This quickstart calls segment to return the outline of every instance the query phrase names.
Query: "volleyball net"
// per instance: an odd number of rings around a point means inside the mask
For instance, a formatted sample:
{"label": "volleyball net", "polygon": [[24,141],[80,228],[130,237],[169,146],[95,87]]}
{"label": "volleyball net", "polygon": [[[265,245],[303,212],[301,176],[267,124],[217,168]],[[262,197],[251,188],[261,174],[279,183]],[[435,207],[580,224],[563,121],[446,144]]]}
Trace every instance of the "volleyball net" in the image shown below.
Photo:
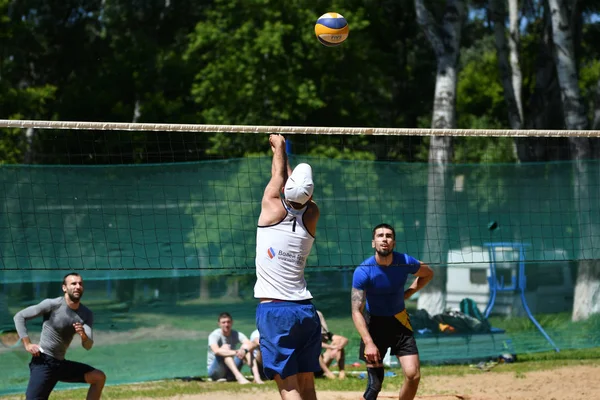
{"label": "volleyball net", "polygon": [[[570,160],[570,138],[598,137],[599,131],[524,131],[287,127],[93,123],[85,122],[0,120],[0,127],[9,133],[24,129],[37,129],[31,159],[38,164],[3,164],[0,169],[2,215],[0,221],[0,330],[11,331],[13,313],[44,298],[60,296],[62,275],[73,270],[82,274],[85,284],[84,303],[95,312],[96,347],[88,353],[72,345],[68,356],[106,370],[112,383],[206,375],[207,335],[217,327],[217,315],[224,310],[233,314],[235,328],[249,335],[255,329],[253,292],[256,227],[263,192],[272,172],[267,133],[283,133],[291,144],[288,150],[291,167],[303,161],[312,164],[315,184],[314,198],[321,210],[317,239],[307,263],[306,277],[316,305],[325,315],[330,329],[349,338],[347,361],[357,360],[359,338],[351,322],[349,296],[353,269],[372,253],[371,232],[375,225],[386,222],[396,228],[396,251],[405,252],[441,270],[447,307],[457,310],[462,299],[472,298],[484,314],[488,311],[494,331],[449,334],[424,324],[418,341],[423,362],[456,362],[497,357],[503,353],[519,353],[600,346],[600,319],[595,316],[581,322],[570,322],[579,267],[597,269],[600,256],[599,163],[598,159]],[[0,347],[0,368],[10,376],[0,384],[0,394],[23,390],[28,378],[27,353],[7,343]],[[463,163],[441,163],[438,171],[427,161],[433,137],[451,137]],[[516,162],[515,147],[537,146],[560,161]],[[553,347],[526,315],[530,311],[552,339]],[[29,322],[34,339],[42,320]],[[522,286],[529,310],[524,309],[519,291]],[[418,306],[413,300],[407,306],[415,314]],[[477,151],[489,154],[475,162]]]}

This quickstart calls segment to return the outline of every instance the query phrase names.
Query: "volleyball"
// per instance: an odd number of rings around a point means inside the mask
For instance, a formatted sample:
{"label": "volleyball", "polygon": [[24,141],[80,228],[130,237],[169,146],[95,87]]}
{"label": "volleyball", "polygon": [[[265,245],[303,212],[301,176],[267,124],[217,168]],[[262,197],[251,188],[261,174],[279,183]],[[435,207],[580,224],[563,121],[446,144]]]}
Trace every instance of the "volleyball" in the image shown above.
{"label": "volleyball", "polygon": [[340,13],[330,12],[319,17],[315,25],[315,33],[319,41],[324,45],[328,47],[338,46],[346,40],[349,33],[349,29],[347,21]]}

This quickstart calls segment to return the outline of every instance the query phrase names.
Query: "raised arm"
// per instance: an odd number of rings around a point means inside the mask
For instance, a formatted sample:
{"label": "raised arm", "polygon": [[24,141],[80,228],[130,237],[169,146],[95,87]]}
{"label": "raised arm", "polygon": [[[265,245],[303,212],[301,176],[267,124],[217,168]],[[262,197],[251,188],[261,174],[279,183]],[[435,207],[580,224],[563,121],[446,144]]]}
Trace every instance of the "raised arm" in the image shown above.
{"label": "raised arm", "polygon": [[275,198],[279,199],[282,187],[283,187],[291,171],[285,150],[285,138],[281,135],[270,135],[269,142],[270,140],[271,149],[273,153],[271,178],[265,189],[263,201],[265,197],[270,198]]}
{"label": "raised arm", "polygon": [[264,191],[261,206],[261,212],[258,223],[259,226],[269,225],[280,221],[285,215],[285,210],[281,204],[280,195],[282,189],[288,177],[289,166],[285,149],[285,140],[283,136],[279,135],[270,135],[269,140],[273,154],[272,165],[271,178]]}
{"label": "raised arm", "polygon": [[409,288],[405,290],[404,295],[405,300],[409,298],[424,287],[433,279],[434,273],[432,269],[426,264],[420,261],[420,266],[416,273],[413,275],[417,276]]}

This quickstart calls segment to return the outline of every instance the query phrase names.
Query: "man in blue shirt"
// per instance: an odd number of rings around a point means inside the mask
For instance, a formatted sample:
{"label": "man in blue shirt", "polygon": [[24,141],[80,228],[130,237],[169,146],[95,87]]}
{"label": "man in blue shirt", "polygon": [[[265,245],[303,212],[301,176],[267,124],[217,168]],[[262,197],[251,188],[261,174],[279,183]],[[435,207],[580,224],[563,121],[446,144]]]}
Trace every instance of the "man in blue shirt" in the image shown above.
{"label": "man in blue shirt", "polygon": [[[365,260],[354,271],[352,293],[351,297],[353,322],[361,337],[360,358],[366,362],[368,378],[367,388],[363,396],[363,400],[375,400],[381,390],[384,376],[382,357],[391,347],[391,354],[397,356],[405,377],[399,396],[399,400],[413,400],[416,394],[420,378],[420,365],[417,346],[404,301],[421,289],[433,278],[433,272],[429,266],[406,254],[395,252],[395,232],[392,226],[385,224],[379,224],[373,230],[372,246],[375,250],[375,255]],[[409,274],[414,274],[416,278],[407,290],[403,290]]]}

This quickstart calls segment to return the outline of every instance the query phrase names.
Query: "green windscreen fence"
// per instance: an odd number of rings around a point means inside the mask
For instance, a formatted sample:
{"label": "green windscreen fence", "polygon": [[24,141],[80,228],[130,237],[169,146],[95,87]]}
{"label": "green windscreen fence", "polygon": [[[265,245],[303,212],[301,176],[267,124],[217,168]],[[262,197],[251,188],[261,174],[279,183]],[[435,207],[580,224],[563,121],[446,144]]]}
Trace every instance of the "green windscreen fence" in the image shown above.
{"label": "green windscreen fence", "polygon": [[[134,166],[0,166],[0,330],[4,331],[0,348],[0,394],[24,391],[28,380],[28,355],[11,340],[12,318],[16,312],[45,298],[60,296],[62,275],[73,270],[82,274],[86,289],[83,301],[95,314],[95,347],[85,352],[75,339],[66,357],[92,365],[107,372],[109,384],[206,375],[207,335],[217,327],[217,314],[226,310],[234,316],[234,327],[248,335],[255,329],[253,292],[256,224],[263,190],[271,175],[270,156],[220,161]],[[492,296],[488,279],[494,266],[495,278],[506,286],[515,283],[524,286],[523,299],[517,290],[498,293],[491,311],[492,332],[462,334],[438,333],[422,328],[417,336],[423,362],[461,362],[506,354],[600,346],[600,320],[595,317],[576,323],[571,321],[578,267],[597,268],[600,189],[598,185],[600,166],[597,161],[585,163],[589,176],[575,180],[571,162],[523,164],[449,165],[445,187],[428,187],[428,164],[297,158],[291,163],[308,162],[314,167],[315,198],[321,209],[317,238],[307,266],[307,281],[317,307],[324,313],[330,329],[349,338],[347,362],[357,361],[359,338],[350,319],[350,292],[353,268],[371,254],[371,229],[382,221],[396,227],[397,249],[436,267],[448,268],[445,286],[448,308],[457,309],[462,299],[471,297],[484,312]],[[41,317],[27,323],[34,342],[40,334]],[[528,317],[524,301],[549,338]],[[413,316],[418,309],[414,298],[407,304]]]}

